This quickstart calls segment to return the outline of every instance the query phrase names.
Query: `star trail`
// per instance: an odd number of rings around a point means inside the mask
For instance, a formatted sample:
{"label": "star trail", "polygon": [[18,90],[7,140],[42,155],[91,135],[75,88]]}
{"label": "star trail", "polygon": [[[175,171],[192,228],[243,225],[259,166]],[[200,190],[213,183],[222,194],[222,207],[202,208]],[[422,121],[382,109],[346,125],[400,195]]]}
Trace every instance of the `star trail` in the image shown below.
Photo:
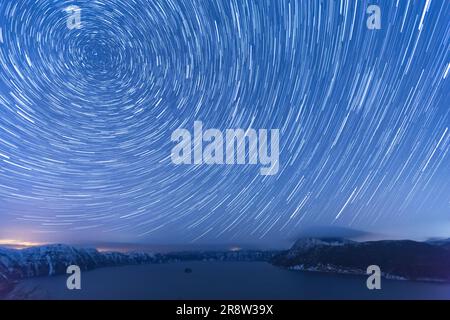
{"label": "star trail", "polygon": [[[170,242],[275,241],[286,238],[311,225],[330,225],[381,232],[389,227],[416,226],[432,237],[436,231],[425,224],[450,225],[450,1],[389,0],[383,1],[325,0],[304,1],[292,0],[184,0],[126,0],[53,1],[49,0],[6,0],[0,2],[0,238],[10,238],[20,233],[27,240],[95,239]],[[280,129],[278,174],[266,177],[258,174],[259,168],[251,165],[177,166],[171,162],[171,134],[179,128],[192,127],[195,121],[202,121],[205,127],[225,130],[229,128]],[[380,6],[381,30],[371,30],[367,27],[368,5]],[[81,28],[68,29],[66,8],[72,5],[80,7]]]}

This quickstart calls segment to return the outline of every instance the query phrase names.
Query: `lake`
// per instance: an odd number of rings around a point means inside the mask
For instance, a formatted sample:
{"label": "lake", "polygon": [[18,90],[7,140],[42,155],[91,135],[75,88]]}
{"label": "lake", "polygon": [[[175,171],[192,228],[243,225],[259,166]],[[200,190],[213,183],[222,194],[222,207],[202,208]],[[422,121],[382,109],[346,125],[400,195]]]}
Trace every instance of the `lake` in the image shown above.
{"label": "lake", "polygon": [[[66,288],[66,276],[47,277],[28,279],[19,283],[13,292],[14,298],[65,299],[192,299],[269,299],[273,300],[284,299],[292,300],[301,299],[450,299],[450,284],[400,281],[382,279],[382,289],[374,291],[367,290],[365,276],[327,274],[286,270],[261,262],[182,262],[178,263],[141,265],[98,269],[82,273],[82,290],[70,291]],[[190,273],[185,272],[186,268],[192,269]]]}

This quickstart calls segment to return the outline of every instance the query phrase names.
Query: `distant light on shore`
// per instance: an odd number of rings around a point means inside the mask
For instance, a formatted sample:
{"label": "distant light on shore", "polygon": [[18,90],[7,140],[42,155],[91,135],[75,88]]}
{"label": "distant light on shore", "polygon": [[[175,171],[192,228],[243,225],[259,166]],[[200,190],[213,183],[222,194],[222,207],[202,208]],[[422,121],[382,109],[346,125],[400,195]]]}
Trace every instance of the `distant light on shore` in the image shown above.
{"label": "distant light on shore", "polygon": [[133,251],[133,250],[129,248],[111,247],[96,247],[96,250],[99,252],[112,252],[127,253]]}

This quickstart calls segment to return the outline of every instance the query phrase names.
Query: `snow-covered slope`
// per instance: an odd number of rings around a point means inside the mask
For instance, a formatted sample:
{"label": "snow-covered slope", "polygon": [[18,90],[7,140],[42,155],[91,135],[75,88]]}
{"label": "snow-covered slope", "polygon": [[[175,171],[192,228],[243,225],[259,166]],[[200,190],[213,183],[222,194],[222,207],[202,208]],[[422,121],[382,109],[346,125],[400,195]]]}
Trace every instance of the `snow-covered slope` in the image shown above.
{"label": "snow-covered slope", "polygon": [[132,253],[128,254],[118,253],[101,253],[94,249],[87,249],[77,248],[70,246],[58,244],[45,246],[35,247],[19,250],[8,249],[0,248],[0,281],[13,280],[30,277],[52,275],[65,273],[68,265],[77,265],[83,270],[88,270],[100,267],[130,264],[152,263],[155,255],[143,253]]}

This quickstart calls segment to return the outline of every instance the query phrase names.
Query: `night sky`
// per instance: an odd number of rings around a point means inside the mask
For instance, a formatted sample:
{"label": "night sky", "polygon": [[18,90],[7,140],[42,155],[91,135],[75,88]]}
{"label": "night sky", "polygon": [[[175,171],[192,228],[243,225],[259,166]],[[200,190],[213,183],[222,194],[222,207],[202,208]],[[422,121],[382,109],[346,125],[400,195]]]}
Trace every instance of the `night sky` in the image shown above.
{"label": "night sky", "polygon": [[[175,0],[88,0],[84,1],[2,0],[0,4],[0,195],[0,238],[45,241],[116,241],[178,243],[275,242],[294,237],[303,229],[312,226],[344,227],[395,236],[416,237],[450,236],[450,0],[323,1],[275,0]],[[280,166],[277,175],[263,176],[255,165],[173,165],[171,133],[178,128],[192,129],[195,121],[202,121],[205,128],[280,129]],[[381,30],[368,30],[366,8],[371,4],[380,5]],[[71,4],[81,7],[81,29],[69,29],[66,25],[68,14],[63,10]]]}

